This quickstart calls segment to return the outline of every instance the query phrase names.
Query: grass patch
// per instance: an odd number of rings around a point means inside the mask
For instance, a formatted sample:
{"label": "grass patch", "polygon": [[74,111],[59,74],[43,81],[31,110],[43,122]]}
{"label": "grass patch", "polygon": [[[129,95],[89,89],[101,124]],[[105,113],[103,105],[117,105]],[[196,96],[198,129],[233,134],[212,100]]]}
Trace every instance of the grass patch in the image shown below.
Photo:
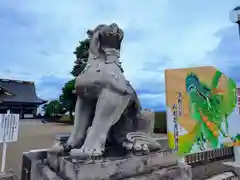
{"label": "grass patch", "polygon": [[[59,120],[59,121],[64,123],[64,122],[68,123],[71,122],[70,116],[68,115],[63,115]],[[74,116],[73,117],[74,119]]]}

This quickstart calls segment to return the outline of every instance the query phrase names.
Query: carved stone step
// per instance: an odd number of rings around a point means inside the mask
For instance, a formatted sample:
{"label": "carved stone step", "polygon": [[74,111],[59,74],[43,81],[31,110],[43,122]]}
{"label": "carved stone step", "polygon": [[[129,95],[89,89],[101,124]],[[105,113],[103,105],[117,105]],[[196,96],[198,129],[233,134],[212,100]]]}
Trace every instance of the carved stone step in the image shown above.
{"label": "carved stone step", "polygon": [[[150,173],[142,174],[138,176],[124,178],[123,180],[160,180],[158,179],[165,180],[192,180],[192,178],[191,167],[188,165],[179,165],[181,166],[176,165],[174,166],[172,166],[164,168],[154,170]],[[42,165],[40,170],[40,174],[37,178],[36,180],[64,180],[50,169],[47,165],[44,166]],[[96,180],[100,178],[101,177],[97,177],[88,180]],[[115,179],[113,176],[112,179]]]}
{"label": "carved stone step", "polygon": [[239,180],[239,178],[235,173],[231,172],[225,172],[220,174],[219,174],[207,179],[204,180]]}
{"label": "carved stone step", "polygon": [[154,171],[148,174],[146,174],[134,177],[126,178],[122,179],[125,180],[192,180],[192,177],[191,166],[182,164],[182,165],[177,166],[173,166]]}
{"label": "carved stone step", "polygon": [[177,165],[177,157],[169,151],[158,151],[160,152],[151,153],[147,155],[143,155],[139,156],[131,155],[127,157],[111,158],[95,160],[81,160],[77,157],[60,157],[48,155],[52,161],[54,158],[58,158],[54,161],[59,163],[54,166],[58,165],[55,168],[61,176],[67,179],[72,180],[83,180],[87,179],[91,180],[98,179],[119,179],[138,175],[144,173],[149,173],[155,170],[168,167]]}

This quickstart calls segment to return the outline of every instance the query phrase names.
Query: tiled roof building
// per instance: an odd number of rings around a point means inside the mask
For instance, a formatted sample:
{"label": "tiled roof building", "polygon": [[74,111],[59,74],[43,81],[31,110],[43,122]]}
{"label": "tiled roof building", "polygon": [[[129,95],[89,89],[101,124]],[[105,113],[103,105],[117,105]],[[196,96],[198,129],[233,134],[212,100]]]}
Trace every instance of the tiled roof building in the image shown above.
{"label": "tiled roof building", "polygon": [[41,99],[37,96],[35,88],[35,84],[32,82],[24,81],[12,80],[4,79],[0,79],[0,113],[5,113],[8,109],[13,113],[19,113],[21,118],[32,117],[36,116],[37,108],[40,105],[46,103],[46,101],[42,99]]}

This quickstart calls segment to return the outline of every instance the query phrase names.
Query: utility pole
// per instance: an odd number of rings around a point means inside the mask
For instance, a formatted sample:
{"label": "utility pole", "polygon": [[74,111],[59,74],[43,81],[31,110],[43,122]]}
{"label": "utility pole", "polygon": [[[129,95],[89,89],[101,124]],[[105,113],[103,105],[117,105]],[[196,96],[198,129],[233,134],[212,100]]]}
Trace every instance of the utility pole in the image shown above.
{"label": "utility pole", "polygon": [[233,23],[237,23],[238,25],[239,37],[240,39],[240,6],[237,6],[237,7],[233,9],[230,13],[230,19]]}

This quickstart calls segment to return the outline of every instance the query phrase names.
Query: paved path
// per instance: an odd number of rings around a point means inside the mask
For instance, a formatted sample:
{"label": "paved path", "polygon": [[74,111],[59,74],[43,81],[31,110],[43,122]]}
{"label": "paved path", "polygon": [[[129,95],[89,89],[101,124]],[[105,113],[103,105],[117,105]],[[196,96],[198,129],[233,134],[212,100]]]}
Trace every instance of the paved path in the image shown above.
{"label": "paved path", "polygon": [[[47,148],[51,147],[54,142],[55,138],[55,134],[58,133],[63,132],[63,133],[72,131],[71,130],[71,126],[67,126],[59,124],[53,124],[51,123],[43,124],[38,120],[21,120],[19,130],[19,135],[18,140],[17,142],[9,143],[8,146],[7,153],[6,170],[13,170],[19,177],[21,173],[22,157],[22,153],[28,151],[32,149],[40,149]],[[1,155],[2,153],[2,144],[1,146]],[[1,156],[0,159],[1,161]]]}

